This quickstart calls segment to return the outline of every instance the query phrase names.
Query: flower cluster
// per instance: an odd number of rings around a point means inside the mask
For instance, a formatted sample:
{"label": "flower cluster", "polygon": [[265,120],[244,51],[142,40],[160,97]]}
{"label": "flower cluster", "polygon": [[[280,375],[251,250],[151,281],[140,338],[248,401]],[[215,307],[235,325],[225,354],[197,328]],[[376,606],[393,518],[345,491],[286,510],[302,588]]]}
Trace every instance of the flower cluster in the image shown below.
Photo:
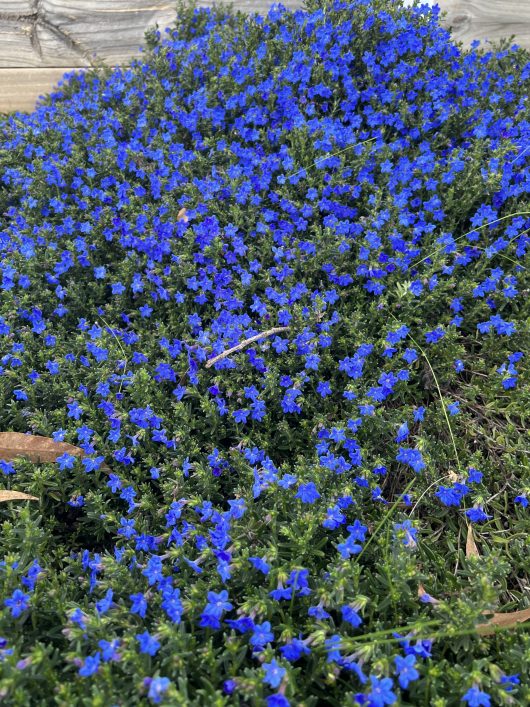
{"label": "flower cluster", "polygon": [[[33,703],[50,694],[61,704],[81,704],[88,694],[96,704],[265,704],[274,707],[317,702],[333,705],[528,703],[528,642],[523,631],[493,637],[476,631],[486,613],[526,607],[529,468],[527,460],[530,212],[530,63],[527,51],[507,45],[463,50],[440,24],[438,7],[387,0],[308,0],[302,10],[273,5],[265,16],[180,5],[174,27],[148,33],[145,54],[121,68],[73,73],[31,113],[0,117],[0,429],[42,435],[77,446],[51,460],[1,459],[3,486],[38,496],[39,502],[1,504],[0,695],[13,704]],[[464,554],[465,536],[472,529],[481,552]]]}

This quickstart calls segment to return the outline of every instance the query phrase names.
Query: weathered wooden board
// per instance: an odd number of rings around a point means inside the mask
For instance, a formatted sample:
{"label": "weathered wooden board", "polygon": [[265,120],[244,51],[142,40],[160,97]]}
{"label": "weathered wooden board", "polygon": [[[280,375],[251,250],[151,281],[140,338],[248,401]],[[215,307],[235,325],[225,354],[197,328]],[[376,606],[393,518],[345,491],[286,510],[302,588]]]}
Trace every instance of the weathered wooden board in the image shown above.
{"label": "weathered wooden board", "polygon": [[34,68],[30,70],[24,69],[0,69],[0,113],[4,112],[19,111],[30,112],[34,110],[37,99],[42,95],[50,93],[66,72],[73,70],[66,68]]}
{"label": "weathered wooden board", "polygon": [[526,48],[530,49],[530,0],[439,0],[438,5],[447,13],[444,24],[452,29],[452,34],[455,40],[460,41],[467,45],[474,39],[496,41],[513,35],[517,44]]}
{"label": "weathered wooden board", "polygon": [[[40,0],[0,0],[0,68],[86,66],[92,64],[95,54],[110,63],[121,63],[136,53],[143,40],[145,29],[156,24],[163,28],[172,24],[176,15],[176,3],[172,0]],[[262,0],[240,0],[234,5],[247,12],[258,12],[267,8],[268,4]],[[284,5],[294,7],[302,4],[296,0],[285,0]],[[199,5],[207,6],[213,3],[200,1]]]}
{"label": "weathered wooden board", "polygon": [[[38,96],[51,91],[56,83],[69,68],[93,65],[99,57],[109,64],[123,63],[136,54],[143,41],[145,30],[157,24],[162,29],[172,24],[176,9],[174,0],[0,0],[0,112],[32,109]],[[445,24],[452,27],[454,38],[467,44],[475,38],[495,40],[515,34],[517,43],[530,48],[530,0],[438,0],[440,7],[447,12]],[[271,3],[266,0],[234,0],[234,7],[247,12],[266,12]],[[292,8],[302,6],[302,0],[283,0],[283,4]],[[212,5],[211,1],[199,0],[199,5],[205,6]],[[435,0],[425,0],[432,5]]]}
{"label": "weathered wooden board", "polygon": [[95,53],[110,63],[121,63],[136,52],[143,39],[145,29],[157,23],[165,28],[175,19],[175,3],[171,0],[36,0],[21,0],[18,4],[13,0],[0,1],[0,67],[18,68],[25,67],[62,67],[91,65]]}

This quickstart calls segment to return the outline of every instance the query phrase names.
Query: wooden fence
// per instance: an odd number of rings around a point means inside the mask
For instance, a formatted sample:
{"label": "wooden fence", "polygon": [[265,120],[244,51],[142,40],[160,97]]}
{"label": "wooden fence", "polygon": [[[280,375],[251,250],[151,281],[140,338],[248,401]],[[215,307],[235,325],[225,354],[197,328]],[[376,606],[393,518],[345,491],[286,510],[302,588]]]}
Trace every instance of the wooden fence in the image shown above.
{"label": "wooden fence", "polygon": [[[118,64],[137,54],[147,28],[156,24],[162,29],[171,24],[175,15],[175,3],[171,0],[0,0],[0,112],[16,110],[31,111],[38,96],[51,91],[65,72],[74,68],[90,66],[97,56],[110,64]],[[530,0],[439,0],[439,4],[447,13],[445,24],[452,27],[455,39],[468,43],[474,38],[495,40],[515,34],[517,43],[530,48]],[[234,7],[251,12],[265,12],[271,3],[264,0],[234,0]],[[301,0],[282,0],[286,7],[301,7]],[[199,4],[208,5],[212,3],[200,0]]]}

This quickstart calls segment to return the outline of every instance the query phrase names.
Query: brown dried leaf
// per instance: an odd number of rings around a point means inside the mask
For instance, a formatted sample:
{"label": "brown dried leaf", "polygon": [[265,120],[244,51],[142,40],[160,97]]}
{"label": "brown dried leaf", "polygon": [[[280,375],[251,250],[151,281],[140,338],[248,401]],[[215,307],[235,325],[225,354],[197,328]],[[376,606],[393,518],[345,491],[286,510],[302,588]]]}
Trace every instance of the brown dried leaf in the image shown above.
{"label": "brown dried leaf", "polygon": [[523,610],[506,613],[494,613],[486,622],[482,623],[477,626],[477,632],[481,635],[488,635],[494,633],[496,628],[504,628],[506,629],[515,627],[518,623],[522,623],[530,620],[530,608],[528,608]]}
{"label": "brown dried leaf", "polygon": [[459,477],[453,470],[449,470],[448,475],[449,479],[454,483],[458,481],[459,479]]}
{"label": "brown dried leaf", "polygon": [[466,544],[466,558],[473,557],[480,557],[480,553],[477,546],[475,542],[473,530],[471,525],[468,525],[468,530]]}
{"label": "brown dried leaf", "polygon": [[179,211],[177,215],[177,221],[182,221],[186,223],[188,222],[187,209],[184,207],[179,210]]}
{"label": "brown dried leaf", "polygon": [[16,491],[8,490],[0,490],[0,503],[9,501],[14,500],[39,500],[37,497],[29,495],[25,493]]}
{"label": "brown dried leaf", "polygon": [[[83,457],[87,456],[86,452],[82,449],[66,442],[57,442],[51,438],[37,435],[31,435],[15,432],[5,432],[0,434],[0,459],[8,461],[22,457],[34,462],[53,462],[65,452],[73,456]],[[102,464],[100,468],[108,472],[110,469],[106,464]]]}

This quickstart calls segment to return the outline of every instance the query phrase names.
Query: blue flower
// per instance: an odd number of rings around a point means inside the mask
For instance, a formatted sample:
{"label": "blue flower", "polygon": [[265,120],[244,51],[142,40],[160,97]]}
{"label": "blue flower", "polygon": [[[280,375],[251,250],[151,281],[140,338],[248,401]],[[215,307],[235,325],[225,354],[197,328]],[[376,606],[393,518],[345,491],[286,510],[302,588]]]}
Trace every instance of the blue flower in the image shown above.
{"label": "blue flower", "polygon": [[248,416],[251,412],[247,409],[240,409],[238,410],[237,410],[232,413],[234,418],[237,423],[246,423]]}
{"label": "blue flower", "polygon": [[89,677],[96,673],[99,669],[100,659],[100,653],[101,652],[97,651],[94,656],[87,656],[82,666],[79,670],[79,675],[83,677]]}
{"label": "blue flower", "polygon": [[391,678],[384,678],[380,679],[370,674],[371,689],[368,695],[371,701],[370,704],[374,707],[382,707],[393,704],[398,700],[395,694],[392,690],[393,686],[393,682]]}
{"label": "blue flower", "polygon": [[466,516],[473,522],[483,522],[493,517],[485,513],[483,509],[479,507],[474,507],[466,511]]}
{"label": "blue flower", "polygon": [[468,492],[468,488],[463,484],[456,483],[451,487],[440,486],[434,495],[445,505],[459,507],[462,499]]}
{"label": "blue flower", "polygon": [[303,503],[312,504],[321,497],[317,490],[316,485],[312,482],[300,485],[296,494],[295,497],[301,500]]}
{"label": "blue flower", "polygon": [[234,607],[228,600],[228,591],[224,590],[218,593],[209,591],[207,595],[208,601],[203,613],[219,619],[225,611],[230,611]]}
{"label": "blue flower", "polygon": [[488,694],[480,690],[477,686],[473,686],[462,696],[462,701],[465,701],[468,707],[490,707],[491,702],[490,697]]}
{"label": "blue flower", "polygon": [[419,422],[423,421],[425,412],[426,411],[425,407],[421,406],[415,410],[414,415],[414,420],[415,422]]}
{"label": "blue flower", "polygon": [[165,677],[157,677],[151,679],[149,683],[148,698],[155,704],[159,704],[162,700],[163,696],[168,689],[171,683],[169,678]]}
{"label": "blue flower", "polygon": [[458,401],[450,403],[447,406],[448,411],[451,416],[453,416],[457,415],[460,411],[460,403],[461,402]]}
{"label": "blue flower", "polygon": [[515,674],[513,675],[503,675],[500,679],[500,684],[505,688],[506,692],[510,692],[513,690],[514,686],[520,684],[519,674]]}
{"label": "blue flower", "polygon": [[362,618],[355,607],[350,605],[346,605],[341,608],[342,616],[343,620],[348,623],[355,628],[356,628],[362,624]]}
{"label": "blue flower", "polygon": [[331,385],[329,381],[320,381],[317,385],[316,390],[319,395],[324,398],[332,394],[332,392]]}
{"label": "blue flower", "polygon": [[288,699],[283,695],[278,693],[276,694],[270,695],[266,697],[267,703],[267,707],[290,707],[290,703]]}
{"label": "blue flower", "polygon": [[483,473],[473,467],[469,467],[467,481],[469,483],[481,483],[483,478]]}
{"label": "blue flower", "polygon": [[10,463],[4,460],[0,460],[0,468],[1,472],[5,475],[11,475],[16,473],[14,466]]}
{"label": "blue flower", "polygon": [[104,662],[107,662],[113,660],[119,660],[121,655],[117,652],[120,642],[117,638],[111,642],[110,642],[103,639],[98,642],[98,646],[102,649],[101,655]]}
{"label": "blue flower", "polygon": [[396,436],[395,441],[399,443],[405,440],[409,435],[409,430],[407,422],[405,420],[405,422],[401,424],[399,428]]}
{"label": "blue flower", "polygon": [[113,594],[113,590],[109,589],[106,593],[104,598],[96,602],[96,609],[98,614],[102,615],[108,611],[112,604]]}
{"label": "blue flower", "polygon": [[66,469],[71,469],[75,466],[76,457],[65,452],[56,458],[56,461],[58,465],[60,470],[62,471]]}
{"label": "blue flower", "polygon": [[263,663],[262,667],[263,667],[265,674],[263,678],[263,682],[269,685],[273,688],[277,688],[280,684],[282,680],[286,673],[286,669],[279,664],[274,658],[270,663]]}
{"label": "blue flower", "polygon": [[4,599],[4,605],[11,610],[10,611],[12,618],[17,618],[28,609],[29,605],[30,597],[19,589],[15,589],[11,596],[11,597]]}
{"label": "blue flower", "polygon": [[77,420],[80,418],[83,413],[83,411],[78,402],[74,400],[72,403],[67,404],[68,413],[68,417],[71,417]]}
{"label": "blue flower", "polygon": [[420,451],[416,449],[409,449],[400,447],[396,458],[397,461],[408,465],[412,467],[417,474],[425,467],[425,462],[424,462]]}
{"label": "blue flower", "polygon": [[300,414],[302,409],[300,405],[295,402],[297,398],[301,395],[301,391],[299,389],[291,388],[286,391],[286,392],[282,400],[282,410],[286,413],[291,413]]}
{"label": "blue flower", "polygon": [[274,635],[271,631],[271,624],[267,620],[265,623],[254,625],[253,633],[250,639],[250,643],[256,652],[263,650],[266,645],[274,640]]}
{"label": "blue flower", "polygon": [[415,361],[418,357],[417,353],[415,349],[407,348],[403,354],[402,356],[405,361],[410,364],[411,363]]}
{"label": "blue flower", "polygon": [[251,563],[255,569],[266,575],[270,572],[270,566],[264,558],[258,557],[249,557],[248,559]]}
{"label": "blue flower", "polygon": [[290,642],[280,648],[280,651],[283,657],[290,662],[295,662],[300,659],[304,655],[309,655],[311,651],[304,641],[294,637]]}
{"label": "blue flower", "polygon": [[413,527],[412,522],[408,519],[407,519],[401,523],[394,523],[394,535],[402,536],[402,540],[403,544],[407,547],[412,548],[416,547],[417,543],[417,529]]}
{"label": "blue flower", "polygon": [[144,632],[140,634],[136,634],[136,639],[138,640],[140,647],[140,652],[153,656],[157,653],[160,647],[160,643],[157,639],[150,635],[148,631],[144,631]]}
{"label": "blue flower", "polygon": [[162,570],[162,561],[160,557],[156,555],[152,555],[149,559],[146,567],[142,572],[143,575],[147,577],[149,585],[152,585],[159,581],[163,579]]}
{"label": "blue flower", "polygon": [[396,656],[394,659],[396,667],[396,672],[398,675],[398,680],[400,685],[403,689],[407,689],[410,683],[418,679],[419,677],[419,671],[415,668],[416,658],[414,655],[407,655],[406,657]]}

